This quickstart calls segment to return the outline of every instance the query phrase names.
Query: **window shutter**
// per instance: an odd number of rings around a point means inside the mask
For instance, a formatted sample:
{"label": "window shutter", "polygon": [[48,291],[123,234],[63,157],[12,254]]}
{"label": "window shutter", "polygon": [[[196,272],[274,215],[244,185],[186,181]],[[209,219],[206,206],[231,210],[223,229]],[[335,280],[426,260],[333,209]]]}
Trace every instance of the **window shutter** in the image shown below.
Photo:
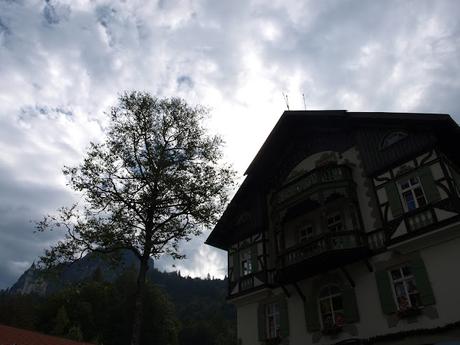
{"label": "window shutter", "polygon": [[233,254],[233,265],[234,279],[235,281],[239,280],[240,276],[240,267],[239,252],[237,249]]}
{"label": "window shutter", "polygon": [[280,334],[282,338],[289,336],[289,325],[288,306],[286,298],[279,301],[280,321]]}
{"label": "window shutter", "polygon": [[266,305],[264,304],[259,304],[258,307],[258,337],[259,341],[262,341],[266,339],[266,320],[265,311]]}
{"label": "window shutter", "polygon": [[400,216],[403,212],[403,210],[399,194],[399,192],[395,183],[387,183],[385,187],[386,192],[390,208],[392,212],[394,218],[396,218]]}
{"label": "window shutter", "polygon": [[344,306],[345,321],[348,323],[358,322],[359,320],[359,314],[356,296],[354,288],[350,287],[350,288],[345,289],[342,294],[343,308]]}
{"label": "window shutter", "polygon": [[319,316],[318,309],[316,301],[316,299],[307,299],[304,303],[305,318],[306,322],[307,330],[311,333],[320,330],[321,328],[319,320]]}
{"label": "window shutter", "polygon": [[441,197],[438,190],[436,185],[434,179],[432,172],[429,166],[424,166],[426,167],[421,168],[418,175],[419,175],[424,192],[427,199],[427,202],[432,203],[439,201]]}
{"label": "window shutter", "polygon": [[417,288],[420,294],[420,298],[423,305],[430,305],[435,304],[435,299],[434,295],[424,263],[422,259],[418,259],[411,261],[410,265],[415,279]]}
{"label": "window shutter", "polygon": [[258,267],[258,246],[259,245],[255,244],[251,247],[251,256],[252,272],[256,272],[259,270]]}
{"label": "window shutter", "polygon": [[385,314],[391,314],[397,311],[397,307],[394,300],[393,291],[391,285],[390,279],[387,271],[384,270],[380,271],[376,271],[375,276],[381,304],[382,310]]}

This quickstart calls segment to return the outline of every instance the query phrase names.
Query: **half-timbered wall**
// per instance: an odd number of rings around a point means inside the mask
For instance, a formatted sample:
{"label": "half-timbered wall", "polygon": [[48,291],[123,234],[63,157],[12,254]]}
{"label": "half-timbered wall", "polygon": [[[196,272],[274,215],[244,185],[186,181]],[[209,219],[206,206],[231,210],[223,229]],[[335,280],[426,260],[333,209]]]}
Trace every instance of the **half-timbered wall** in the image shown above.
{"label": "half-timbered wall", "polygon": [[266,264],[267,260],[266,247],[267,242],[264,233],[257,233],[243,240],[237,242],[230,247],[228,253],[228,266],[229,288],[229,295],[234,295],[260,287],[268,283]]}
{"label": "half-timbered wall", "polygon": [[[458,213],[450,207],[446,200],[457,194],[445,160],[435,150],[431,150],[392,168],[375,177],[373,181],[378,199],[381,215],[386,225],[387,236],[391,241],[401,236],[407,237],[408,233],[416,231],[437,223],[445,221],[458,215]],[[400,185],[401,181],[405,181],[413,177],[417,178],[423,190],[426,205],[423,205],[413,210],[409,210],[405,203]]]}

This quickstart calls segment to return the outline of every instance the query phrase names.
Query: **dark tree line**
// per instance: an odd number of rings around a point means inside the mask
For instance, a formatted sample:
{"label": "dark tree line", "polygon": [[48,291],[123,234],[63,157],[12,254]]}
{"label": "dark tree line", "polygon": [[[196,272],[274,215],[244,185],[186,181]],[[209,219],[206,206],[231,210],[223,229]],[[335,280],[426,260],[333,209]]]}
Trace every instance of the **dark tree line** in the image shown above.
{"label": "dark tree line", "polygon": [[[92,342],[96,344],[125,345],[129,343],[131,338],[131,324],[136,287],[136,270],[127,270],[112,283],[104,282],[100,276],[100,272],[96,271],[92,278],[82,283],[67,287],[47,297],[42,297],[35,295],[21,295],[4,292],[0,293],[0,323],[76,340]],[[140,344],[189,345],[195,344],[214,345],[236,344],[235,310],[225,302],[226,281],[194,279],[181,277],[175,273],[163,273],[152,271],[147,280],[143,313],[143,327],[140,336]]]}

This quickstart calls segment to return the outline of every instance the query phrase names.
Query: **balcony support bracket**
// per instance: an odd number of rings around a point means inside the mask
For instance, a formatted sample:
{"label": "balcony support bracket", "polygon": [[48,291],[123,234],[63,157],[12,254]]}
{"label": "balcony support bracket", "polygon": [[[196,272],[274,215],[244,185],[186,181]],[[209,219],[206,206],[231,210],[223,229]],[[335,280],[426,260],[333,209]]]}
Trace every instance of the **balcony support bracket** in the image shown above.
{"label": "balcony support bracket", "polygon": [[293,283],[294,287],[304,303],[305,303],[306,299],[305,295],[303,293],[296,282]]}
{"label": "balcony support bracket", "polygon": [[354,281],[347,270],[346,270],[344,266],[341,266],[340,268],[342,272],[343,272],[350,284],[353,288],[355,287],[355,283]]}
{"label": "balcony support bracket", "polygon": [[373,268],[368,259],[365,259],[364,261],[366,265],[366,266],[368,269],[371,274],[374,270],[373,269]]}

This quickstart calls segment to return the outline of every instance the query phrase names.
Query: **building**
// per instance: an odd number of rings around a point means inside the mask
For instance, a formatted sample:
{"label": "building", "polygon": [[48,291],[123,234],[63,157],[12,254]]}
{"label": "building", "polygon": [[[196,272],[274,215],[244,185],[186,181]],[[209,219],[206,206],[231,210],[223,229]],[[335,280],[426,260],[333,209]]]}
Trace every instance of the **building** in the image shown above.
{"label": "building", "polygon": [[285,111],[246,171],[247,176],[207,240],[207,244],[228,251],[228,300],[236,305],[238,338],[241,345],[268,344],[333,344],[337,343],[430,344],[460,338],[460,129],[449,115],[437,114],[365,113],[339,111]]}

